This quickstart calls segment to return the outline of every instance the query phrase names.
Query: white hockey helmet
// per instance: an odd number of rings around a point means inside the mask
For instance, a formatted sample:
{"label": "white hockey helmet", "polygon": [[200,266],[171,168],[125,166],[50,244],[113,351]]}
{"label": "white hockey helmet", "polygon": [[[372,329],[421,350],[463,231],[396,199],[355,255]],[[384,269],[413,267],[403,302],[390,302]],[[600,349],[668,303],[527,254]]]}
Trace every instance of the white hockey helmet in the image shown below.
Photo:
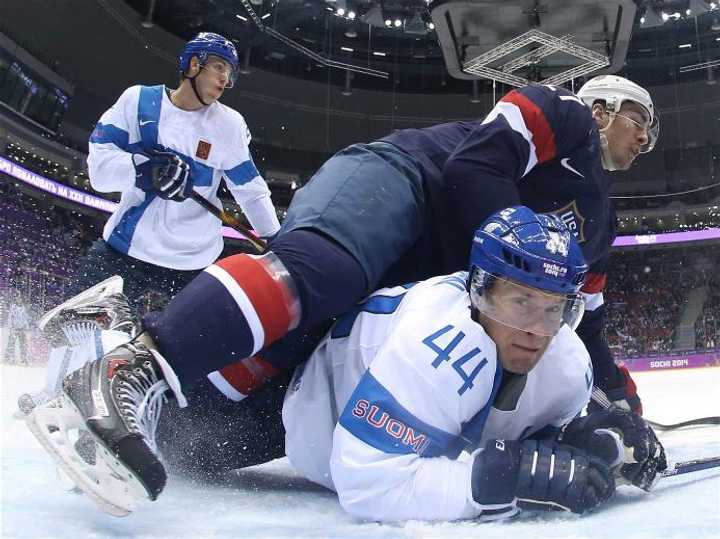
{"label": "white hockey helmet", "polygon": [[605,109],[607,113],[613,115],[619,111],[624,101],[632,101],[642,106],[647,110],[650,120],[648,131],[648,141],[641,149],[641,153],[646,153],[652,151],[659,136],[659,116],[654,106],[649,92],[637,84],[625,78],[614,75],[599,75],[586,82],[576,94],[588,107],[592,107],[594,102],[601,100],[605,102]]}

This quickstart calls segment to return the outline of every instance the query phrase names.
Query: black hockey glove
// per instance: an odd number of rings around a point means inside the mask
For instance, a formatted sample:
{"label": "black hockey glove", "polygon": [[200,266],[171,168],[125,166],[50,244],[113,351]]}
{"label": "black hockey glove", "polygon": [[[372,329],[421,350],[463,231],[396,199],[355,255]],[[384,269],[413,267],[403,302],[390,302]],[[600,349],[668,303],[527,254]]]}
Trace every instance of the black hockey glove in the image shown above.
{"label": "black hockey glove", "polygon": [[649,490],[658,471],[662,471],[667,467],[664,450],[651,428],[638,414],[616,410],[598,410],[586,416],[574,419],[564,427],[558,437],[558,441],[586,451],[601,458],[623,478],[629,482],[645,490]]}
{"label": "black hockey glove", "polygon": [[667,469],[667,462],[664,448],[657,438],[653,429],[648,426],[650,456],[643,462],[624,464],[620,469],[620,475],[626,480],[644,490],[649,491],[653,486],[656,480],[658,472],[661,472]]}
{"label": "black hockey glove", "polygon": [[472,469],[472,497],[478,504],[492,506],[512,503],[517,498],[519,508],[535,510],[561,510],[584,513],[595,508],[608,500],[615,490],[614,476],[603,460],[582,450],[552,441],[528,439],[524,441],[513,441],[491,440],[476,457]]}
{"label": "black hockey glove", "polygon": [[143,154],[133,154],[132,158],[136,173],[136,186],[145,191],[154,191],[163,199],[179,202],[184,200],[191,194],[192,184],[190,180],[190,166],[175,154],[169,151],[154,151],[150,157]]}

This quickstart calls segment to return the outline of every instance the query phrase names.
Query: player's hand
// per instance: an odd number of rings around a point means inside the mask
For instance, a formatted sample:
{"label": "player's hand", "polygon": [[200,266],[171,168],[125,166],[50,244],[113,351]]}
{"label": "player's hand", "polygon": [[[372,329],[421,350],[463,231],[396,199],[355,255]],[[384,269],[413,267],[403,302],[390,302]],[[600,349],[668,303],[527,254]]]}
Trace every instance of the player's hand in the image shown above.
{"label": "player's hand", "polygon": [[658,473],[667,469],[667,462],[664,448],[656,436],[653,429],[648,426],[649,434],[649,454],[648,458],[641,462],[633,463],[624,463],[620,469],[620,474],[623,479],[644,490],[649,491],[655,483]]}
{"label": "player's hand", "polygon": [[[601,387],[605,392],[610,401],[617,407],[623,410],[631,411],[639,415],[643,415],[642,403],[637,393],[637,387],[626,366],[618,366],[618,381],[614,387]],[[599,408],[596,403],[591,402],[589,410],[593,411]]]}
{"label": "player's hand", "polygon": [[548,440],[528,440],[522,441],[490,440],[484,450],[476,456],[472,469],[472,497],[478,504],[494,506],[511,503],[516,498],[520,508],[538,510],[561,510],[584,513],[593,509],[607,501],[616,489],[613,473],[603,460],[581,449]]}
{"label": "player's hand", "polygon": [[181,202],[189,196],[192,190],[192,184],[190,180],[190,166],[175,154],[169,151],[156,151],[149,157],[143,154],[133,154],[132,158],[136,173],[136,186],[145,191],[154,191],[163,199]]}
{"label": "player's hand", "polygon": [[651,427],[637,414],[616,409],[594,411],[585,417],[576,418],[564,427],[558,438],[562,443],[583,449],[601,458],[623,478],[634,485],[647,490],[651,487],[657,473],[667,467],[663,448]]}

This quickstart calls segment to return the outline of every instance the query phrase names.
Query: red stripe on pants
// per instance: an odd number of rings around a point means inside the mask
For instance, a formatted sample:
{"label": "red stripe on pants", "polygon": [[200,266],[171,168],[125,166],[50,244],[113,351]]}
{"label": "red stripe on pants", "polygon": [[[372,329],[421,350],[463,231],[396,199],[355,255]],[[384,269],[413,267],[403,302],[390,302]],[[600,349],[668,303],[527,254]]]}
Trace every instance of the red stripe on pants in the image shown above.
{"label": "red stripe on pants", "polygon": [[281,282],[273,278],[264,260],[241,254],[228,257],[215,263],[230,275],[245,293],[253,306],[264,330],[265,336],[264,347],[282,337],[289,331],[292,320],[289,298],[289,292]]}
{"label": "red stripe on pants", "polygon": [[254,390],[261,386],[268,380],[276,375],[279,371],[261,357],[257,355],[242,360],[222,368],[219,372],[231,386],[244,395],[248,395]]}

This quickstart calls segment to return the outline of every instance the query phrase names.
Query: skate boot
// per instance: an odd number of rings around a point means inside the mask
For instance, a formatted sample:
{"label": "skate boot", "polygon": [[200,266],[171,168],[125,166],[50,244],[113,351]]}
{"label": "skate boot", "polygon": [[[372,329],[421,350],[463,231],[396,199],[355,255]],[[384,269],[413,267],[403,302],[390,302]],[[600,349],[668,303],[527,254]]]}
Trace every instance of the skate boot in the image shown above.
{"label": "skate boot", "polygon": [[81,344],[91,337],[96,330],[115,330],[125,332],[133,339],[139,332],[139,321],[123,292],[123,278],[116,275],[101,282],[73,297],[44,314],[38,322],[39,328],[54,346],[65,345],[75,346]]}
{"label": "skate boot", "polygon": [[[65,378],[59,406],[51,406],[52,402],[35,409],[28,418],[28,426],[69,478],[105,511],[116,516],[128,515],[134,508],[137,500],[143,498],[156,499],[165,486],[166,473],[157,450],[155,434],[163,403],[173,392],[181,407],[187,405],[174,373],[162,356],[141,342],[142,337],[117,348],[100,359],[89,363]],[[93,437],[95,445],[92,457],[87,454],[87,443],[78,443],[86,433]]]}
{"label": "skate boot", "polygon": [[[95,337],[99,330],[113,330],[126,333],[128,340],[133,338],[140,332],[140,324],[132,308],[123,294],[123,279],[116,275],[82,292],[49,311],[39,320],[38,325],[53,348],[48,363],[46,389],[35,393],[24,393],[18,400],[18,407],[22,415],[26,416],[38,405],[49,401],[60,393],[63,379],[69,371],[79,367],[77,357],[72,355],[76,349]],[[57,361],[53,364],[53,356],[59,354]]]}

